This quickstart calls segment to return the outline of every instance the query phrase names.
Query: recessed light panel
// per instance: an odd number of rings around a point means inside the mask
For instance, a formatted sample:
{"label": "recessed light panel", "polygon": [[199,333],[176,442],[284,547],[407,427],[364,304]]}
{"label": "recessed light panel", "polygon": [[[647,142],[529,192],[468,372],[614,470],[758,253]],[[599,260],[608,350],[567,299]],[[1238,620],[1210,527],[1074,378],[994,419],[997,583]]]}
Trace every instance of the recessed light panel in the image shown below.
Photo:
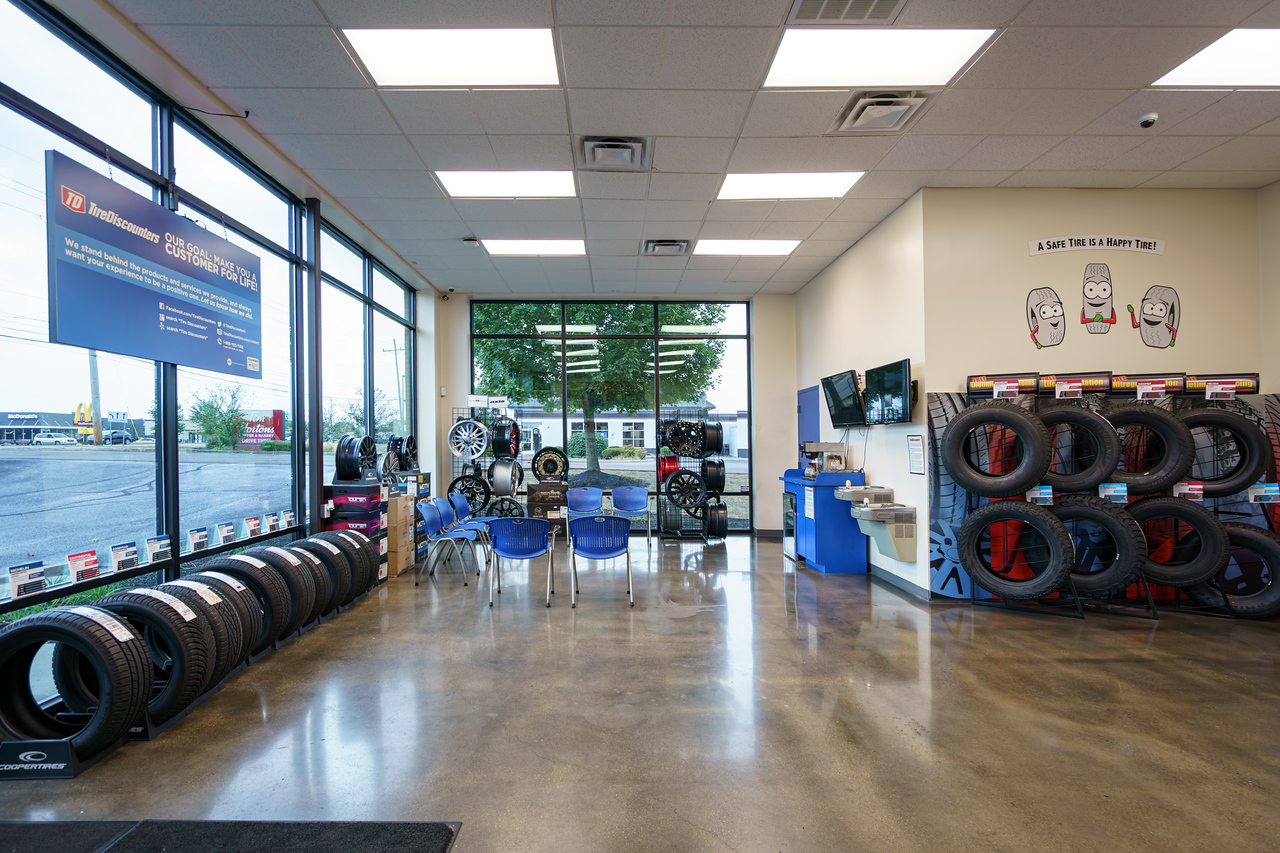
{"label": "recessed light panel", "polygon": [[863,28],[823,30],[822,29],[787,29],[765,82],[764,87],[794,87],[935,86],[947,84],[990,37],[995,30],[944,30]]}
{"label": "recessed light panel", "polygon": [[447,192],[454,198],[551,198],[576,196],[572,171],[437,171],[436,173]]}
{"label": "recessed light panel", "polygon": [[748,256],[787,256],[800,244],[801,240],[730,240],[712,239],[710,240],[698,240],[693,251],[693,255]]}
{"label": "recessed light panel", "polygon": [[552,31],[548,29],[347,29],[342,31],[380,87],[409,86],[438,87],[559,85]]}
{"label": "recessed light panel", "polygon": [[717,198],[722,200],[759,199],[839,198],[844,196],[848,191],[866,172],[852,172],[727,174]]}
{"label": "recessed light panel", "polygon": [[[586,255],[584,240],[520,240],[482,239],[481,241],[487,251],[492,255],[549,256]],[[555,332],[559,332],[558,326]]]}
{"label": "recessed light panel", "polygon": [[1237,29],[1228,33],[1155,82],[1154,86],[1196,86],[1217,87],[1280,86],[1280,29]]}

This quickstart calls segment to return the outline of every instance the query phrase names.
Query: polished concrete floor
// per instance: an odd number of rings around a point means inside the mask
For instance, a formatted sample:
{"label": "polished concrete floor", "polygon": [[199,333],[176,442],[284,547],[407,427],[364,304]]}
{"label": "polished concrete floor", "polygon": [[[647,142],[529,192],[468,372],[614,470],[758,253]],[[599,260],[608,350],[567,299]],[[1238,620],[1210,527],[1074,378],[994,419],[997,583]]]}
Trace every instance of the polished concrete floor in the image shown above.
{"label": "polished concrete floor", "polygon": [[357,607],[258,663],[155,742],[128,745],[73,782],[0,783],[0,819],[137,819],[141,818],[462,820],[458,853],[477,851],[1274,850],[1280,847],[1280,625],[1168,615],[1157,624],[1095,615],[1083,622],[915,602],[865,576],[824,576],[792,569],[775,542],[735,538],[719,547],[646,544],[635,538],[636,608],[627,608],[623,563],[582,572],[579,608],[571,609],[561,556],[555,607],[543,607],[543,561],[528,574],[511,568],[500,603],[490,611],[483,583],[464,587],[456,567],[415,588],[411,578],[395,579]]}

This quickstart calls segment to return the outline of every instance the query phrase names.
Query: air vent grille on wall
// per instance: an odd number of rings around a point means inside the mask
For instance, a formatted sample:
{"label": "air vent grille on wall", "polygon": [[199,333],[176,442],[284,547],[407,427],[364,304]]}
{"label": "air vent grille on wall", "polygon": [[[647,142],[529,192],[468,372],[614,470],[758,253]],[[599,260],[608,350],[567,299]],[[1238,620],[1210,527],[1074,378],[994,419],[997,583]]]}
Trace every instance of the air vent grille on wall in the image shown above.
{"label": "air vent grille on wall", "polygon": [[658,240],[645,240],[642,245],[640,254],[645,255],[689,255],[690,245],[690,240]]}
{"label": "air vent grille on wall", "polygon": [[894,22],[908,0],[796,0],[788,18],[787,24],[818,25],[837,25],[841,26],[858,25],[884,26]]}
{"label": "air vent grille on wall", "polygon": [[577,169],[592,171],[648,171],[651,167],[653,152],[653,137],[619,137],[585,136],[577,139],[574,150]]}
{"label": "air vent grille on wall", "polygon": [[902,133],[917,119],[926,103],[939,91],[934,90],[889,91],[865,91],[855,93],[840,111],[827,133],[833,135]]}

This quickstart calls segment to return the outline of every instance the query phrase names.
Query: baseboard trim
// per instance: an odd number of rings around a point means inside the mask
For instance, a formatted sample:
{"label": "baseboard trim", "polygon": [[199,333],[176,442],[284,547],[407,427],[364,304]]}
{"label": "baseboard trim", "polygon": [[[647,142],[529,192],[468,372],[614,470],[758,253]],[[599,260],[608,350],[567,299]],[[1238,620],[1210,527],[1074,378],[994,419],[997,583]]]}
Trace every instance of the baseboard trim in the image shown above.
{"label": "baseboard trim", "polygon": [[878,566],[872,565],[869,568],[871,575],[908,594],[927,603],[931,596],[929,591]]}
{"label": "baseboard trim", "polygon": [[780,529],[774,529],[756,528],[754,533],[757,538],[774,539],[781,539],[783,535],[783,531]]}

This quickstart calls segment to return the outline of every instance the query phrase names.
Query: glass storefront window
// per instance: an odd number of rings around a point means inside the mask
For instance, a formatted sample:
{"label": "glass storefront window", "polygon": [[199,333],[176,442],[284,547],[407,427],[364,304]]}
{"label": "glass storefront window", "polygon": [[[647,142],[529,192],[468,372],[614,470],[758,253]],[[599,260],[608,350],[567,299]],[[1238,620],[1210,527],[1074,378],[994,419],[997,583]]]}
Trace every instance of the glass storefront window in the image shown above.
{"label": "glass storefront window", "polygon": [[599,303],[570,303],[566,305],[566,334],[573,335],[653,334],[654,308],[652,303],[603,302]]}
{"label": "glass storefront window", "polygon": [[174,141],[175,184],[283,247],[289,244],[289,207],[287,203],[183,126],[174,124]]}
{"label": "glass storefront window", "polygon": [[374,410],[375,440],[380,450],[384,450],[389,437],[394,434],[403,437],[409,434],[411,421],[409,356],[410,330],[403,323],[374,311],[374,385],[372,401]]}
{"label": "glass storefront window", "polygon": [[659,333],[678,335],[743,335],[747,334],[746,317],[746,305],[742,303],[659,303],[658,308]]}
{"label": "glass storefront window", "polygon": [[372,295],[374,300],[381,305],[401,317],[408,317],[407,305],[410,292],[375,265],[372,272]]}
{"label": "glass storefront window", "polygon": [[357,292],[364,293],[363,260],[342,241],[330,234],[328,230],[322,230],[321,237],[320,263],[323,273],[345,284]]}
{"label": "glass storefront window", "polygon": [[561,335],[561,305],[557,303],[530,303],[508,302],[480,303],[472,302],[473,330],[476,334]]}
{"label": "glass storefront window", "polygon": [[322,293],[321,332],[322,337],[320,366],[323,386],[322,426],[325,445],[326,483],[332,479],[333,463],[333,447],[345,432],[360,436],[367,435],[365,412],[365,350],[364,305],[355,298],[333,285],[325,285]]}

